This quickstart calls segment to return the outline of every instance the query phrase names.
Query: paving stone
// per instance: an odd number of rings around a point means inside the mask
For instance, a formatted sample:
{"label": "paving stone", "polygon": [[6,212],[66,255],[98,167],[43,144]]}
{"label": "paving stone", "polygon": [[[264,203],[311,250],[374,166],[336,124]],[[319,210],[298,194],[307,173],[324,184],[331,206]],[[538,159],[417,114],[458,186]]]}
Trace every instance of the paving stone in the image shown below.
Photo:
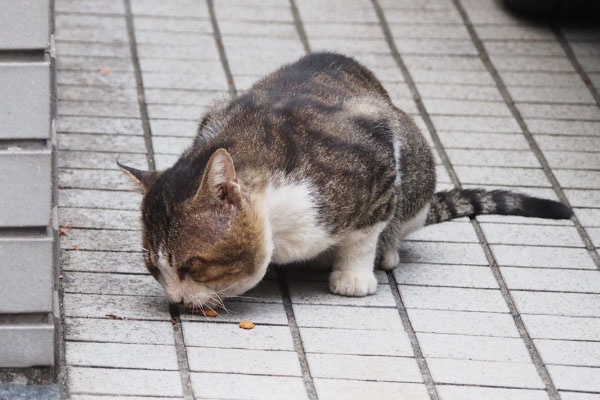
{"label": "paving stone", "polygon": [[460,16],[456,10],[451,8],[445,9],[425,9],[417,8],[399,9],[389,8],[385,10],[386,18],[397,23],[413,23],[417,21],[421,24],[431,24],[435,25],[439,24],[456,23],[461,22]]}
{"label": "paving stone", "polygon": [[527,245],[550,246],[573,247],[583,247],[583,243],[574,226],[535,226],[531,225],[527,226],[521,226],[509,224],[480,224],[487,240],[491,244],[504,244]]}
{"label": "paving stone", "polygon": [[459,149],[488,150],[529,150],[529,146],[525,138],[519,134],[506,134],[463,132],[438,131],[438,135],[445,148],[450,149],[454,148]]}
{"label": "paving stone", "polygon": [[583,83],[578,75],[575,72],[569,73],[535,72],[516,72],[508,71],[501,74],[503,82],[510,88],[512,86],[537,87],[547,87],[574,88],[574,87],[583,89]]}
{"label": "paving stone", "polygon": [[139,190],[133,180],[120,171],[83,169],[59,169],[58,176],[58,181],[61,188],[91,189],[110,190]]}
{"label": "paving stone", "polygon": [[[72,55],[64,55],[56,60],[56,66],[59,71],[82,71],[99,72],[100,68],[107,69],[111,71],[129,72],[134,71],[134,67],[130,59],[121,57],[105,56],[91,56],[91,57]],[[128,89],[136,91],[133,88],[104,87],[94,87],[95,89],[116,90],[120,89],[124,90]],[[62,89],[69,85],[61,85],[58,89],[58,94],[61,98]]]}
{"label": "paving stone", "polygon": [[[123,88],[104,86],[99,87],[97,86],[91,87],[64,85],[59,87],[58,88],[58,95],[60,100],[87,101],[120,102],[118,103],[135,103],[137,111],[137,93],[135,89],[131,88]],[[63,109],[60,114],[64,114]],[[134,116],[139,117],[139,113]]]}
{"label": "paving stone", "polygon": [[150,72],[144,72],[144,85],[149,88],[170,89],[214,90],[227,90],[228,86],[223,73],[219,70],[207,71],[203,69],[197,71],[186,73]]}
{"label": "paving stone", "polygon": [[311,44],[311,48],[315,51],[326,51],[331,49],[346,54],[350,54],[370,52],[377,53],[389,53],[390,51],[385,39],[381,37],[376,39],[363,39],[359,40],[350,38],[335,38],[331,39],[327,38],[312,38],[310,42]]}
{"label": "paving stone", "polygon": [[298,377],[265,376],[257,375],[229,374],[205,373],[198,373],[192,372],[190,375],[193,390],[196,398],[214,399],[221,398],[232,398],[242,400],[250,400],[258,398],[266,400],[280,400],[282,393],[285,393],[286,399],[295,400],[306,400],[308,397],[305,391],[302,378]]}
{"label": "paving stone", "polygon": [[531,268],[515,268],[501,267],[502,274],[508,286],[512,290],[541,290],[554,291],[577,292],[600,293],[600,274],[596,271],[570,270],[547,269]]}
{"label": "paving stone", "polygon": [[[288,281],[313,281],[328,282],[331,270],[331,266],[326,266],[326,267],[310,264],[308,265],[291,266],[285,270],[285,274]],[[375,269],[374,272],[376,278],[379,284],[388,284],[389,282],[385,271]]]}
{"label": "paving stone", "polygon": [[586,227],[600,227],[600,209],[592,209],[578,208],[574,209],[575,213],[583,226]]}
{"label": "paving stone", "polygon": [[499,264],[503,266],[518,266],[544,268],[559,268],[582,269],[596,269],[595,265],[585,249],[558,247],[557,248],[549,247],[518,246],[510,245],[492,245],[491,248]]}
{"label": "paving stone", "polygon": [[510,314],[477,312],[442,311],[434,310],[408,309],[407,311],[415,331],[420,332],[443,333],[451,334],[489,336],[500,337],[520,337],[513,320]]}
{"label": "paving stone", "polygon": [[503,25],[478,25],[476,29],[478,36],[483,40],[497,39],[498,40],[542,40],[551,41],[555,40],[555,37],[550,30],[543,26],[521,24],[507,25],[501,24]]}
{"label": "paving stone", "polygon": [[211,40],[210,24],[208,20],[204,21],[197,21],[201,24],[204,23],[207,25],[203,31],[204,35],[199,32],[188,33],[186,32],[169,32],[153,30],[152,31],[146,30],[140,30],[136,32],[136,44],[143,44],[184,45],[188,43],[192,43],[198,40],[209,41]]}
{"label": "paving stone", "polygon": [[460,180],[466,184],[489,184],[504,185],[508,186],[513,185],[520,185],[546,187],[550,185],[542,169],[509,168],[488,167],[455,166],[455,170]]}
{"label": "paving stone", "polygon": [[600,392],[600,368],[577,367],[569,366],[549,365],[547,368],[554,383],[557,389],[561,390],[572,390],[596,392]]}
{"label": "paving stone", "polygon": [[600,120],[600,111],[596,105],[570,104],[572,105],[556,104],[520,103],[518,103],[517,106],[524,118],[542,118],[568,120]]}
{"label": "paving stone", "polygon": [[[266,24],[256,21],[233,21],[221,20],[219,23],[219,28],[222,36],[261,36],[281,38],[299,38],[294,24],[290,22],[279,21]],[[313,36],[310,32],[310,28],[305,24],[306,31],[309,32],[309,36]]]}
{"label": "paving stone", "polygon": [[71,71],[59,70],[57,73],[57,83],[61,85],[100,86],[109,86],[120,88],[128,88],[135,87],[135,77],[132,72],[113,71],[109,73],[101,73],[99,70],[95,71]]}
{"label": "paving stone", "polygon": [[543,151],[548,150],[575,151],[589,151],[589,149],[597,149],[600,144],[600,138],[596,137],[584,137],[582,136],[578,137],[560,136],[540,135],[536,135],[535,139]]}
{"label": "paving stone", "polygon": [[574,226],[573,222],[570,220],[561,220],[538,218],[517,216],[497,215],[492,214],[488,215],[481,215],[476,217],[477,220],[482,223],[510,224],[521,225],[538,225],[561,226]]}
{"label": "paving stone", "polygon": [[[574,68],[570,62],[566,57],[554,56],[526,56],[521,55],[517,56],[509,55],[492,55],[490,58],[497,70],[501,72],[508,71],[528,71],[551,72],[574,72]],[[540,99],[540,101],[544,102],[553,100],[546,98],[548,99]]]}
{"label": "paving stone", "polygon": [[115,44],[97,43],[81,43],[57,41],[56,44],[56,53],[58,58],[65,56],[103,57],[115,57],[129,59],[130,57],[130,49],[128,45],[121,44],[113,45]]}
{"label": "paving stone", "polygon": [[600,316],[600,294],[564,293],[530,292],[513,290],[512,295],[517,307],[522,314],[543,314],[573,316],[585,316],[596,317]]}
{"label": "paving stone", "polygon": [[[511,87],[510,90],[511,95],[516,102],[541,102],[550,103],[554,102],[559,103],[588,103],[593,104],[593,99],[589,93],[579,89],[563,88],[550,88],[518,87]],[[523,114],[530,118],[536,110],[530,109],[528,113],[526,112]],[[550,115],[550,118],[557,117],[563,118],[563,114]],[[524,111],[524,107],[520,106],[519,109]]]}
{"label": "paving stone", "polygon": [[185,338],[186,346],[192,346],[222,348],[251,349],[256,350],[269,350],[274,351],[281,350],[294,351],[294,347],[290,329],[286,326],[275,326],[257,325],[253,330],[248,330],[240,329],[237,324],[216,323],[202,322],[186,322],[183,323],[183,333]]}
{"label": "paving stone", "polygon": [[151,119],[150,122],[152,130],[153,141],[156,141],[155,150],[156,152],[156,145],[163,147],[173,147],[177,149],[185,148],[192,143],[192,139],[183,140],[160,138],[163,136],[184,137],[191,138],[195,137],[199,121],[187,121],[179,120],[157,119]]}
{"label": "paving stone", "polygon": [[600,190],[591,190],[569,189],[563,190],[569,201],[573,207],[598,207],[598,204],[600,204]]}
{"label": "paving stone", "polygon": [[476,150],[456,149],[447,149],[446,152],[452,164],[456,166],[488,166],[511,167],[516,167],[539,168],[540,164],[534,154],[529,151],[493,150],[488,150],[480,149]]}
{"label": "paving stone", "polygon": [[466,100],[495,101],[499,101],[503,99],[495,86],[487,86],[463,84],[418,83],[417,86],[420,94],[425,98],[459,99]]}
{"label": "paving stone", "polygon": [[168,32],[175,32],[208,33],[212,33],[212,26],[209,19],[189,19],[173,17],[163,16],[159,18],[152,16],[135,15],[134,19],[136,34],[147,31]]}
{"label": "paving stone", "polygon": [[554,170],[554,173],[561,186],[567,188],[600,189],[600,171],[593,171],[585,170],[587,171],[571,170]]}
{"label": "paving stone", "polygon": [[563,400],[596,400],[598,396],[595,394],[581,393],[571,392],[559,391],[560,395]]}
{"label": "paving stone", "polygon": [[189,0],[178,0],[167,3],[155,0],[136,0],[132,2],[132,12],[137,15],[149,15],[161,17],[168,16],[190,17],[199,18],[209,18],[207,7],[199,7],[197,3]]}
{"label": "paving stone", "polygon": [[531,359],[524,343],[521,338],[505,338],[478,336],[453,335],[433,333],[417,333],[417,338],[421,347],[423,354],[426,358],[441,358],[467,360],[496,361],[530,363]]}
{"label": "paving stone", "polygon": [[78,207],[108,209],[133,210],[138,210],[142,197],[141,193],[125,191],[112,191],[108,192],[99,190],[67,189],[60,189],[60,205],[66,207]]}
{"label": "paving stone", "polygon": [[[130,343],[164,345],[175,345],[173,331],[173,327],[171,322],[156,321],[129,321],[105,319],[83,318],[67,318],[65,322],[65,340],[79,342],[118,343]],[[190,339],[186,336],[186,343]]]}
{"label": "paving stone", "polygon": [[197,41],[192,45],[172,45],[168,46],[151,44],[140,44],[137,46],[139,58],[162,58],[188,60],[200,60],[215,61],[219,59],[218,51],[212,41],[204,40],[206,41]]}
{"label": "paving stone", "polygon": [[59,100],[58,105],[59,115],[77,115],[90,116],[113,117],[136,118],[140,115],[137,103],[131,102],[115,102],[93,101],[81,101]]}
{"label": "paving stone", "polygon": [[301,376],[302,374],[297,354],[293,351],[274,351],[218,348],[196,347],[189,347],[187,351],[190,371],[197,372],[215,372],[245,374],[252,374],[276,376]]}
{"label": "paving stone", "polygon": [[282,304],[270,303],[230,302],[225,303],[229,312],[220,312],[217,317],[206,317],[184,311],[180,312],[182,321],[206,321],[229,322],[238,323],[242,320],[249,320],[257,324],[287,325],[287,318]]}
{"label": "paving stone", "polygon": [[64,292],[69,293],[94,294],[115,295],[146,296],[154,296],[158,297],[162,296],[164,292],[162,288],[151,275],[118,274],[104,273],[70,272],[64,274],[63,282]]}
{"label": "paving stone", "polygon": [[299,4],[299,8],[301,19],[305,22],[313,22],[326,23],[337,22],[354,23],[367,22],[374,23],[378,21],[374,9],[370,8],[362,7],[359,5],[343,5],[340,3],[333,3],[329,2],[326,6],[322,5],[319,7],[311,6],[307,4]]}
{"label": "paving stone", "polygon": [[132,210],[105,210],[89,208],[65,208],[61,207],[59,210],[59,216],[61,224],[77,228],[109,229],[130,230],[141,230],[140,212]]}
{"label": "paving stone", "polygon": [[141,232],[135,231],[99,230],[75,229],[70,229],[68,235],[61,237],[61,247],[64,249],[78,249],[82,251],[89,250],[116,251],[141,251]]}
{"label": "paving stone", "polygon": [[589,228],[589,227],[585,229],[590,238],[592,242],[596,248],[600,247],[600,229],[598,228]]}
{"label": "paving stone", "polygon": [[170,154],[179,155],[190,146],[192,145],[192,138],[162,137],[153,137],[152,140],[155,152],[159,154]]}
{"label": "paving stone", "polygon": [[207,110],[207,107],[197,106],[161,104],[151,104],[147,106],[148,112],[150,118],[157,119],[157,118],[174,119],[191,120],[195,122],[200,120]]}
{"label": "paving stone", "polygon": [[156,155],[155,153],[155,163],[157,170],[164,170],[173,166],[178,159],[179,157],[176,155],[164,155],[160,154]]}
{"label": "paving stone", "polygon": [[113,315],[119,318],[134,319],[171,321],[168,304],[164,297],[158,297],[102,295],[78,294],[64,293],[64,314],[68,317],[101,318],[115,319],[106,315]]}
{"label": "paving stone", "polygon": [[[485,86],[490,86],[494,84],[492,77],[487,72],[469,71],[455,71],[451,70],[445,71],[440,70],[416,69],[410,69],[411,75],[418,86],[423,83],[450,84],[455,84],[466,85],[473,84]],[[419,43],[415,41],[414,46],[415,47],[414,52],[418,47]],[[431,54],[424,52],[420,54]]]}
{"label": "paving stone", "polygon": [[122,153],[106,152],[84,151],[73,151],[61,150],[58,155],[58,168],[86,169],[93,168],[110,169],[114,167],[118,161],[126,165],[144,165],[148,162],[145,154],[137,153]]}
{"label": "paving stone", "polygon": [[532,338],[549,339],[600,341],[600,319],[596,318],[577,317],[565,316],[535,315],[522,315],[526,328]]}
{"label": "paving stone", "polygon": [[403,331],[403,326],[397,310],[390,308],[374,308],[333,306],[305,305],[293,304],[293,310],[299,327],[332,328],[346,328],[373,330],[398,331]]}
{"label": "paving stone", "polygon": [[555,41],[537,41],[533,42],[525,41],[486,41],[484,44],[488,52],[495,55],[501,54],[518,55],[541,56],[564,56],[565,54],[560,44]]}
{"label": "paving stone", "polygon": [[[99,151],[103,151],[110,150],[115,153],[124,152],[129,152],[146,153],[143,137],[139,136],[125,135],[101,135],[86,133],[67,133],[69,134],[58,133],[58,146],[60,150]],[[117,169],[116,164],[113,164],[112,168]]]}
{"label": "paving stone", "polygon": [[499,290],[475,289],[449,288],[414,286],[399,285],[400,292],[406,308],[434,309],[445,310],[468,311],[495,312],[508,312],[508,308]]}
{"label": "paving stone", "polygon": [[463,243],[425,242],[402,242],[400,250],[400,258],[401,262],[430,263],[439,263],[473,265],[486,265],[487,263],[484,252],[479,244]]}
{"label": "paving stone", "polygon": [[544,155],[551,168],[556,169],[569,169],[596,170],[600,170],[600,154],[596,153],[574,152],[546,151],[545,150]]}
{"label": "paving stone", "polygon": [[600,359],[600,342],[594,342],[574,341],[552,340],[535,340],[535,344],[543,360],[546,365],[553,364],[557,364],[577,366],[585,366],[594,367],[598,366]]}
{"label": "paving stone", "polygon": [[145,370],[123,369],[90,368],[84,367],[68,367],[67,371],[70,393],[102,394],[111,395],[132,395],[155,396],[182,396],[181,380],[178,371],[157,371]]}
{"label": "paving stone", "polygon": [[497,288],[498,286],[490,269],[486,266],[467,266],[455,265],[433,264],[403,263],[393,271],[395,279],[399,284],[433,286],[457,287],[480,288]]}
{"label": "paving stone", "polygon": [[65,345],[65,357],[69,359],[69,365],[74,366],[91,366],[93,367],[147,369],[164,370],[171,370],[175,371],[179,370],[175,346],[136,344],[110,343],[68,342]]}
{"label": "paving stone", "polygon": [[455,115],[503,116],[511,116],[510,112],[506,105],[502,102],[461,101],[457,100],[425,99],[424,103],[427,109],[430,114]]}
{"label": "paving stone", "polygon": [[60,133],[93,133],[104,134],[127,135],[134,135],[143,136],[143,132],[141,119],[112,119],[95,117],[73,116],[61,116],[57,121],[57,131]]}
{"label": "paving stone", "polygon": [[425,400],[430,398],[424,384],[389,382],[375,382],[348,380],[326,379],[315,378],[314,382],[317,394],[321,400],[333,400],[343,398],[349,400],[360,400],[372,397],[382,400],[391,400],[400,398],[404,398],[414,400]]}
{"label": "paving stone", "polygon": [[61,267],[63,271],[85,271],[94,272],[148,274],[144,263],[142,253],[130,252],[83,251],[79,251],[67,249],[61,250]]}
{"label": "paving stone", "polygon": [[124,14],[125,11],[122,3],[116,0],[103,1],[95,0],[90,1],[88,0],[62,0],[58,2],[57,1],[56,12],[61,13],[84,13],[107,14]]}
{"label": "paving stone", "polygon": [[512,118],[494,117],[477,117],[455,116],[432,116],[433,121],[438,130],[460,132],[472,132],[503,133],[520,133],[521,131],[516,121]]}
{"label": "paving stone", "polygon": [[399,331],[388,331],[341,329],[305,328],[300,328],[300,332],[304,349],[308,353],[343,354],[365,355],[396,356],[412,357],[413,353],[410,341],[406,333]]}
{"label": "paving stone", "polygon": [[544,385],[541,381],[533,364],[507,362],[479,361],[439,359],[429,358],[428,363],[433,379],[437,383],[459,384],[474,385],[543,389]]}
{"label": "paving stone", "polygon": [[[132,396],[126,395],[128,396],[102,395],[83,395],[75,394],[70,397],[70,399],[75,400],[149,400],[149,398],[144,396]],[[150,399],[157,400],[181,400],[184,398],[172,397],[166,397],[160,396],[162,397],[153,397]]]}
{"label": "paving stone", "polygon": [[[599,128],[600,130],[600,124],[596,121],[576,121],[570,120],[566,121],[547,119],[527,118],[527,124],[531,132],[535,134],[548,134],[571,135],[582,135],[595,136]],[[562,138],[554,138],[559,140]]]}
{"label": "paving stone", "polygon": [[549,395],[543,390],[519,389],[515,389],[484,387],[462,386],[448,385],[436,385],[438,393],[443,400],[457,400],[476,399],[497,400],[516,399],[523,400],[547,400]]}
{"label": "paving stone", "polygon": [[398,357],[372,356],[368,356],[329,354],[316,354],[308,353],[306,355],[311,374],[315,378],[352,379],[372,381],[382,381],[413,382],[418,383],[422,382],[422,377],[418,366],[414,358]]}
{"label": "paving stone", "polygon": [[[73,15],[65,14],[58,12],[55,19],[56,28],[57,32],[57,36],[62,36],[62,34],[66,29],[75,28],[86,28],[95,30],[105,28],[110,28],[126,36],[127,36],[126,25],[126,19],[122,16],[107,15],[97,14],[93,15],[80,14],[74,17]],[[111,32],[107,32],[107,36],[110,36]]]}
{"label": "paving stone", "polygon": [[[439,241],[448,242],[471,243],[479,243],[479,241],[474,230],[468,220],[461,220],[459,223],[457,219],[447,223],[431,225],[411,233],[407,236],[405,240],[410,241]],[[441,180],[442,181],[450,182],[450,178]]]}
{"label": "paving stone", "polygon": [[155,105],[164,105],[168,104],[193,106],[199,109],[206,107],[217,101],[223,101],[228,98],[228,93],[224,91],[205,91],[191,90],[169,89],[155,89],[145,88],[145,96],[148,106]]}
{"label": "paving stone", "polygon": [[379,285],[375,294],[370,296],[362,297],[346,297],[333,294],[328,290],[328,282],[312,281],[289,281],[288,285],[291,299],[293,303],[298,304],[333,305],[342,305],[346,306],[351,305],[355,306],[376,307],[395,307],[396,304],[390,289],[389,285]]}

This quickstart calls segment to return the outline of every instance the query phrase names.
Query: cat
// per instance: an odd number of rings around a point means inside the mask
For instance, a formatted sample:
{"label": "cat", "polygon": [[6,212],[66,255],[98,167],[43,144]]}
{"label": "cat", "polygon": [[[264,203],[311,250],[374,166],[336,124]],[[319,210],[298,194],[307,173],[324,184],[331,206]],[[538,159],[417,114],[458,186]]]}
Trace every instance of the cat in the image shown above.
{"label": "cat", "polygon": [[365,296],[375,293],[377,287],[374,266],[389,270],[399,265],[399,242],[409,233],[426,225],[464,216],[499,214],[561,219],[571,218],[572,211],[561,203],[501,190],[453,190],[435,193],[435,167],[432,153],[424,137],[409,116],[394,106],[387,92],[371,72],[352,58],[333,53],[312,53],[268,75],[235,99],[215,105],[203,117],[194,141],[173,166],[161,172],[140,170],[119,164],[120,168],[136,180],[143,189],[142,211],[144,259],[148,270],[164,286],[169,302],[184,303],[191,308],[217,305],[220,297],[240,295],[255,286],[264,276],[270,263],[283,265],[313,259],[327,253],[333,257],[329,285],[331,292],[347,296]]}

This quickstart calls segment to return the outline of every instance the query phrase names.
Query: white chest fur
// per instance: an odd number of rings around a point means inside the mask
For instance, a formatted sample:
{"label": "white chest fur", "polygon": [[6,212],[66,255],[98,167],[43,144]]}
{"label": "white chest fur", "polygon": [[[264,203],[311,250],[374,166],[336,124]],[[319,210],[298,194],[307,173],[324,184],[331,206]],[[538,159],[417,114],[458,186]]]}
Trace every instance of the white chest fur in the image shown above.
{"label": "white chest fur", "polygon": [[319,221],[318,212],[311,185],[307,182],[290,182],[280,181],[268,184],[265,195],[265,213],[271,228],[272,241],[274,246],[272,261],[281,264],[311,259],[315,257],[337,243],[338,239],[332,235],[328,231]]}

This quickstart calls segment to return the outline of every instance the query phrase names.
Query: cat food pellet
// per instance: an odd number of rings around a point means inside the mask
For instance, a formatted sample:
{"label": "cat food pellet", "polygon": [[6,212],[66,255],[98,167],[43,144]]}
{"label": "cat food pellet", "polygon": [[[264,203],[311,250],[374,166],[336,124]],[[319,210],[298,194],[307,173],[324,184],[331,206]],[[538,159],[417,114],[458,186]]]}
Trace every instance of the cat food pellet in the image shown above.
{"label": "cat food pellet", "polygon": [[255,326],[256,325],[252,322],[248,320],[244,320],[239,323],[240,328],[250,330],[248,329],[253,329]]}
{"label": "cat food pellet", "polygon": [[210,317],[215,317],[218,315],[216,311],[208,309],[207,310],[203,310],[199,308],[188,308],[189,312],[193,314],[199,314],[203,316]]}
{"label": "cat food pellet", "polygon": [[204,316],[209,317],[216,317],[218,315],[216,311],[212,310],[208,309],[210,310],[204,310]]}

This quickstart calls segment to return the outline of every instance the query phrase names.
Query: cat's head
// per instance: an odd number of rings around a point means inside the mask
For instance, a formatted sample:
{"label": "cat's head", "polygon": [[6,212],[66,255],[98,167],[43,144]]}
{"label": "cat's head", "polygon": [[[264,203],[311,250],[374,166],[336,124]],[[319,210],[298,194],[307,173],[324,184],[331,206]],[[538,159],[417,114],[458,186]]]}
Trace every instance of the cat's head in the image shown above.
{"label": "cat's head", "polygon": [[144,192],[141,208],[142,214],[144,259],[149,272],[158,280],[165,290],[169,301],[175,303],[184,302],[190,309],[206,305],[210,307],[216,306],[221,298],[239,295],[255,286],[264,276],[268,262],[268,253],[262,217],[255,201],[251,201],[238,180],[232,158],[225,149],[217,149],[206,162],[186,163],[184,159],[162,172],[142,171],[119,164],[120,168],[140,184]]}

